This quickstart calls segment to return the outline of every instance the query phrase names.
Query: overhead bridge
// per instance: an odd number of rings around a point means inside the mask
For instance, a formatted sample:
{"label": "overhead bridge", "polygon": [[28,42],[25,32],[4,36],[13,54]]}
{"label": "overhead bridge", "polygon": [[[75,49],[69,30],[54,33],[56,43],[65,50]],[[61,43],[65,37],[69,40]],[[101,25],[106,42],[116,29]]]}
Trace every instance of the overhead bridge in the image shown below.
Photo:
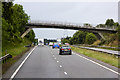
{"label": "overhead bridge", "polygon": [[106,26],[106,27],[103,28],[99,27],[94,27],[86,26],[82,26],[78,24],[68,23],[63,23],[53,22],[49,22],[35,21],[30,21],[26,26],[26,28],[30,29],[28,30],[21,36],[23,38],[28,32],[29,31],[30,31],[31,28],[50,28],[63,29],[67,29],[78,30],[92,32],[100,36],[99,34],[102,32],[109,33],[116,33],[117,32],[115,28],[114,27],[110,28]]}

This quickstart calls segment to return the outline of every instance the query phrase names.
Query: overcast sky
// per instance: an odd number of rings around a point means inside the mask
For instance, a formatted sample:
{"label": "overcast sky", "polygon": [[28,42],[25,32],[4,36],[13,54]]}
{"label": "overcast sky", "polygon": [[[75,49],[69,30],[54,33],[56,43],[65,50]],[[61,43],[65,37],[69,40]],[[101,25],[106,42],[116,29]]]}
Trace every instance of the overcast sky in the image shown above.
{"label": "overcast sky", "polygon": [[[49,21],[66,22],[75,23],[80,24],[89,23],[93,25],[94,26],[98,24],[104,24],[107,19],[114,19],[115,22],[118,22],[118,0],[104,0],[104,2],[101,0],[96,0],[98,1],[92,0],[91,1],[91,2],[87,0],[78,0],[80,1],[75,0],[73,3],[72,0],[67,0],[63,1],[57,0],[56,1],[52,0],[44,0],[44,3],[43,0],[36,1],[34,0],[24,0],[24,3],[22,0],[18,2],[17,0],[14,2],[23,5],[25,12],[29,15],[31,20],[33,20],[38,21],[36,20],[43,21]],[[36,28],[38,29],[33,29],[36,35],[36,37],[41,38],[59,38],[69,35],[67,36],[71,36],[77,31],[72,30],[68,30],[54,29],[40,29]],[[59,1],[61,2],[56,2]]]}

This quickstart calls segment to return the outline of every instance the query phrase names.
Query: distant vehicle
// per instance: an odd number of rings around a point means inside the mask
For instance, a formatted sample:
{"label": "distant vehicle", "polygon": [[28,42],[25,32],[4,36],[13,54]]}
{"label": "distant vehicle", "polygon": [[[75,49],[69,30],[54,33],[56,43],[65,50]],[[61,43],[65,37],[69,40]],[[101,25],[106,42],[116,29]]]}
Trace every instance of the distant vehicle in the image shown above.
{"label": "distant vehicle", "polygon": [[59,55],[66,54],[67,54],[71,55],[72,53],[72,51],[70,47],[68,46],[62,46],[59,51]]}
{"label": "distant vehicle", "polygon": [[61,46],[57,43],[54,43],[52,47],[54,49],[55,48],[59,48]]}
{"label": "distant vehicle", "polygon": [[38,46],[43,46],[45,44],[43,43],[38,43]]}
{"label": "distant vehicle", "polygon": [[45,44],[48,45],[48,43]]}
{"label": "distant vehicle", "polygon": [[53,42],[51,42],[50,41],[49,46],[53,46]]}

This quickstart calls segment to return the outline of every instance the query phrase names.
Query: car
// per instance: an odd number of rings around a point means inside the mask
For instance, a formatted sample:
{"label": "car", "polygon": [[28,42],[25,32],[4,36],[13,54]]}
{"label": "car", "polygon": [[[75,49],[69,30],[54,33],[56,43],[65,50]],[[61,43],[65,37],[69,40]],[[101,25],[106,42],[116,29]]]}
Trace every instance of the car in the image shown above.
{"label": "car", "polygon": [[44,43],[39,43],[38,46],[44,46]]}
{"label": "car", "polygon": [[72,52],[71,47],[67,46],[62,46],[59,51],[59,55],[66,54],[72,55]]}
{"label": "car", "polygon": [[49,46],[53,46],[53,42],[51,42],[50,41]]}
{"label": "car", "polygon": [[55,48],[59,48],[61,46],[57,43],[54,43],[52,47],[54,49]]}

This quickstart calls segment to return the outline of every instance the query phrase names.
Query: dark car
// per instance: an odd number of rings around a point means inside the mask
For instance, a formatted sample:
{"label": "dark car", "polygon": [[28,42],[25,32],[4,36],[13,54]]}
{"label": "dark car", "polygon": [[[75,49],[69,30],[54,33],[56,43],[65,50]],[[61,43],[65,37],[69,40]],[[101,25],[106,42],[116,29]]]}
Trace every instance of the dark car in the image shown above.
{"label": "dark car", "polygon": [[68,46],[63,46],[60,48],[59,55],[66,54],[67,54],[71,55],[72,53],[71,48]]}

